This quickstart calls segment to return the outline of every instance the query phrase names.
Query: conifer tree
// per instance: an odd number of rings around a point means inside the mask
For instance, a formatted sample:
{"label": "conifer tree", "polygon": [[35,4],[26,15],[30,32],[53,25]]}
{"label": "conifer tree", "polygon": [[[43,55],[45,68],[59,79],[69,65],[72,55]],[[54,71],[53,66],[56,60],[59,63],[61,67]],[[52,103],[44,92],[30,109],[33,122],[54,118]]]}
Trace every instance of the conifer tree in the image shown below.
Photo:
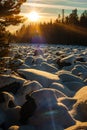
{"label": "conifer tree", "polygon": [[19,15],[20,13],[20,8],[23,3],[27,1],[25,0],[0,0],[0,73],[2,72],[5,67],[5,62],[4,57],[8,56],[9,52],[9,44],[10,46],[9,39],[9,33],[10,32],[6,31],[6,27],[10,25],[15,25],[19,24],[19,23],[24,21],[24,17]]}

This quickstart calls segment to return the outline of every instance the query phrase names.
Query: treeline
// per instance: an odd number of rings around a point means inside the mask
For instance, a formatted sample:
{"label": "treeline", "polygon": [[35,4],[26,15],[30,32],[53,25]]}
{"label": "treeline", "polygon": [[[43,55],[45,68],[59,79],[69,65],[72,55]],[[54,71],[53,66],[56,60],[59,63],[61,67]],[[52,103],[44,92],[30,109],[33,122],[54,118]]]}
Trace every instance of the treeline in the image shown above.
{"label": "treeline", "polygon": [[69,15],[65,17],[64,14],[64,8],[62,11],[62,17],[59,13],[57,20],[56,18],[56,22],[61,22],[67,24],[71,24],[78,25],[83,27],[87,27],[87,10],[83,11],[83,12],[79,17],[78,12],[78,10],[76,9],[72,10],[72,11]]}
{"label": "treeline", "polygon": [[34,23],[27,25],[23,25],[19,31],[18,30],[14,36],[14,39],[16,39],[16,42],[21,43],[19,42],[26,43],[54,43],[59,44],[57,43],[62,44],[73,44],[86,45],[87,43],[87,11],[85,11],[80,15],[82,16],[78,17],[77,10],[78,9],[72,10],[72,13],[68,16],[65,18],[63,17],[60,22],[60,17],[59,19],[57,18],[53,23],[51,19],[50,22],[46,23],[42,23],[36,24],[38,23]]}
{"label": "treeline", "polygon": [[[54,43],[59,44],[57,43],[62,44],[73,44],[86,45],[87,43],[87,33],[82,31],[80,28],[80,31],[77,27],[73,26],[66,25],[58,23],[43,23],[45,24],[33,25],[24,26],[18,31],[17,31],[15,36],[16,42],[21,43],[21,42],[24,43]],[[84,28],[83,30],[85,30]]]}

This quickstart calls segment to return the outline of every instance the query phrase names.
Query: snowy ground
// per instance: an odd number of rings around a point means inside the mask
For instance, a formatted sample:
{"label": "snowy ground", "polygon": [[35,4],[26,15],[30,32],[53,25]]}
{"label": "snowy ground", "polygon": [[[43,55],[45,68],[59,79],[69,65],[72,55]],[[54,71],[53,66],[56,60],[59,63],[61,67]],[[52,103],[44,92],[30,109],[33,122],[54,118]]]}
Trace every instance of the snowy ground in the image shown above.
{"label": "snowy ground", "polygon": [[1,90],[0,97],[0,130],[8,129],[9,130],[65,130],[87,130],[87,47],[82,46],[62,45],[49,45],[45,44],[41,45],[33,44],[26,44],[22,43],[24,44],[19,44],[13,45],[11,56],[10,58],[15,57],[15,59],[11,62],[14,71],[9,70],[5,74],[0,76],[0,92]]}

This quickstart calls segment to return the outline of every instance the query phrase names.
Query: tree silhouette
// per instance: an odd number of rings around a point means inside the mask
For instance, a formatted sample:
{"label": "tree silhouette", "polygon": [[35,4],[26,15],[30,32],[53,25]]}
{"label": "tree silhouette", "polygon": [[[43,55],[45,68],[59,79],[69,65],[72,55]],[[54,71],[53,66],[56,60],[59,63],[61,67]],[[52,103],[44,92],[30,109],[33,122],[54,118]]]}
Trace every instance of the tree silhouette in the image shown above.
{"label": "tree silhouette", "polygon": [[87,26],[87,10],[85,10],[81,15],[80,20],[80,24],[83,26]]}
{"label": "tree silhouette", "polygon": [[65,23],[68,24],[69,22],[69,17],[67,15],[65,18]]}
{"label": "tree silhouette", "polygon": [[19,15],[20,11],[20,9],[21,5],[27,0],[0,0],[0,70],[2,70],[2,66],[6,66],[3,64],[5,64],[4,57],[8,55],[9,51],[9,32],[6,31],[6,27],[10,25],[17,25],[19,23],[24,21],[24,20],[23,16],[21,16]]}
{"label": "tree silhouette", "polygon": [[78,24],[78,18],[77,9],[73,9],[75,10],[72,10],[72,12],[69,16],[69,23],[74,24]]}

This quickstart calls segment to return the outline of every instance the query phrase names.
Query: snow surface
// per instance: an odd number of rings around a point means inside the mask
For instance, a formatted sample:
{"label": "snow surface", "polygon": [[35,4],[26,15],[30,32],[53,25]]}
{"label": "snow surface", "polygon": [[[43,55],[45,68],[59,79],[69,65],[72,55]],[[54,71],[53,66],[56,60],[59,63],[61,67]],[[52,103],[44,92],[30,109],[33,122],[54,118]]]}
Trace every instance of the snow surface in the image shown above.
{"label": "snow surface", "polygon": [[[54,45],[43,44],[39,45],[35,44],[28,44],[23,43],[19,44],[14,44],[12,48],[13,52],[13,54],[11,54],[11,58],[15,56],[20,56],[20,57],[12,62],[13,66],[14,68],[15,66],[14,72],[8,69],[7,72],[2,75],[0,75],[0,129],[2,130],[6,129],[7,130],[59,130],[77,130],[81,129],[83,130],[87,130],[87,47],[83,46],[62,45],[58,45],[52,44]],[[22,108],[24,108],[22,120],[24,117],[25,121],[21,123],[20,121],[21,117],[21,112]],[[34,110],[34,111],[31,116],[27,117],[25,116],[29,114],[29,112]],[[34,102],[36,105],[35,111],[34,108]],[[1,92],[3,91],[9,91],[7,92]]]}

